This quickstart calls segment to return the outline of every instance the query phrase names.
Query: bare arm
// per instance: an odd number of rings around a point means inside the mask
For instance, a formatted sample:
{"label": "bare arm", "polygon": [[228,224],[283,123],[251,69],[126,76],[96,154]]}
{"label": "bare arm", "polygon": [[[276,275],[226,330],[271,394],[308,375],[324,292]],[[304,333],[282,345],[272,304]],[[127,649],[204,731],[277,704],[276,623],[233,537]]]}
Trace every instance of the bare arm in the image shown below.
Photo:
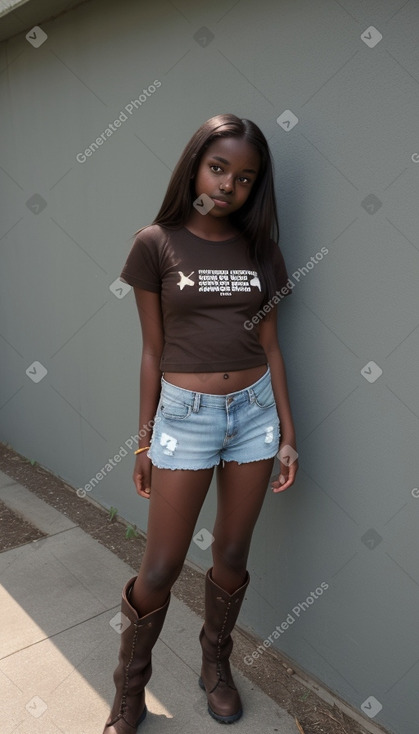
{"label": "bare arm", "polygon": [[[164,343],[164,338],[160,299],[159,294],[135,288],[135,295],[141,326],[143,343],[140,372],[140,385],[139,448],[149,446],[153,427],[153,420],[155,415],[160,394],[160,382],[161,378],[160,361]],[[133,478],[138,494],[149,498],[151,482],[151,461],[146,455],[146,451],[136,456]]]}
{"label": "bare arm", "polygon": [[[280,420],[281,437],[280,444],[280,456],[290,456],[290,451],[284,448],[289,446],[297,453],[295,431],[289,398],[285,367],[277,336],[277,309],[273,308],[260,323],[259,340],[265,351],[271,372],[272,385],[276,403],[278,415]],[[279,480],[273,483],[274,492],[283,491],[294,483],[298,467],[297,457],[293,460],[294,454],[291,452],[291,460],[280,460],[281,475]]]}

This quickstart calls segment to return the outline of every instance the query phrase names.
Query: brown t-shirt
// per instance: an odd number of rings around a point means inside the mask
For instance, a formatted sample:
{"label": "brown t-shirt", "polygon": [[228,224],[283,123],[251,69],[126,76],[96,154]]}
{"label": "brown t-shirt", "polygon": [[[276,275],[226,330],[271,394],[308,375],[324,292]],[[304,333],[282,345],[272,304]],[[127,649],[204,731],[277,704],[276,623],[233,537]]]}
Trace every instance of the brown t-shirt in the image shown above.
{"label": "brown t-shirt", "polygon": [[[248,255],[245,241],[241,235],[222,241],[208,241],[193,234],[185,228],[170,229],[154,224],[140,231],[135,240],[120,277],[134,288],[160,293],[165,341],[160,366],[161,371],[186,372],[213,372],[238,370],[266,364],[266,355],[258,339],[258,322],[263,318],[261,285],[254,264]],[[271,303],[277,303],[286,293],[287,272],[281,252],[275,242],[270,241],[272,267],[278,291],[282,288],[282,295]]]}

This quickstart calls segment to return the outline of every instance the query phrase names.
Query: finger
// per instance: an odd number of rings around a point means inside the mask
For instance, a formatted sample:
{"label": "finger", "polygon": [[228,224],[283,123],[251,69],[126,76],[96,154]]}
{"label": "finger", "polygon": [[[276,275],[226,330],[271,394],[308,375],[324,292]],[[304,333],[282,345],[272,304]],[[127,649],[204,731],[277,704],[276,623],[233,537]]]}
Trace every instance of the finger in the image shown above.
{"label": "finger", "polygon": [[144,492],[145,488],[145,483],[141,474],[134,474],[133,479],[136,489],[137,493],[140,494]]}
{"label": "finger", "polygon": [[293,461],[284,463],[280,460],[280,476],[279,478],[282,485],[285,481],[281,481],[281,476],[286,482],[292,474],[294,478],[298,467],[298,460]]}
{"label": "finger", "polygon": [[141,496],[149,498],[150,494],[150,488],[145,486],[146,483],[145,483],[141,474],[136,474],[133,478],[137,493]]}
{"label": "finger", "polygon": [[280,486],[276,487],[273,488],[273,492],[276,493],[284,492],[285,490],[289,488],[290,484],[288,481],[285,484]]}
{"label": "finger", "polygon": [[150,487],[146,487],[144,481],[140,480],[136,486],[137,492],[139,494],[142,496],[146,496],[149,497],[151,491]]}
{"label": "finger", "polygon": [[149,500],[150,498],[150,489],[148,488],[144,490],[137,490],[138,495],[145,498]]}
{"label": "finger", "polygon": [[285,471],[280,473],[281,474],[277,482],[275,482],[276,487],[273,487],[273,491],[276,493],[284,491],[294,484],[296,473],[299,465],[295,462],[288,467],[285,467]]}
{"label": "finger", "polygon": [[151,491],[151,472],[147,471],[144,472],[140,470],[141,471],[134,471],[133,478],[137,493],[141,496],[149,499]]}
{"label": "finger", "polygon": [[279,478],[277,479],[271,483],[271,487],[274,492],[282,491],[283,487],[283,483],[282,485]]}
{"label": "finger", "polygon": [[296,476],[298,469],[298,462],[294,462],[294,463],[290,465],[289,469],[288,478],[293,483],[296,477]]}

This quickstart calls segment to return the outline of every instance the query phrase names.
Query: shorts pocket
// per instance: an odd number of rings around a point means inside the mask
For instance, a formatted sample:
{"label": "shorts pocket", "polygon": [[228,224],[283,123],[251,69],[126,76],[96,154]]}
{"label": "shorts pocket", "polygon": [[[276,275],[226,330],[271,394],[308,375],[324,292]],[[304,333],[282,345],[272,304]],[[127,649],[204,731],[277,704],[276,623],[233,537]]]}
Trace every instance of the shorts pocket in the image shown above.
{"label": "shorts pocket", "polygon": [[159,409],[161,414],[165,419],[172,420],[183,420],[189,417],[192,411],[192,405],[189,405],[181,399],[174,398],[173,396],[164,396],[164,393],[160,399]]}
{"label": "shorts pocket", "polygon": [[257,406],[264,409],[272,408],[275,404],[275,400],[272,387],[270,380],[268,383],[259,389],[255,395],[255,401]]}

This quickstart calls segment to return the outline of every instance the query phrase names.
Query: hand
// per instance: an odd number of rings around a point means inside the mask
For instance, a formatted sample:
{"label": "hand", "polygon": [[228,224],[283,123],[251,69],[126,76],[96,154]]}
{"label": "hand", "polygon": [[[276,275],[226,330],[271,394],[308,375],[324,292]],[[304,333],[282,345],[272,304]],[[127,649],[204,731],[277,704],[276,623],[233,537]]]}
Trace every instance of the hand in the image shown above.
{"label": "hand", "polygon": [[295,440],[287,440],[284,436],[280,443],[278,457],[280,461],[280,473],[278,478],[272,482],[272,489],[275,494],[286,490],[294,483],[298,469],[298,454],[295,447]]}
{"label": "hand", "polygon": [[151,485],[151,461],[147,456],[147,452],[145,451],[137,455],[136,458],[133,475],[133,480],[138,494],[146,499],[150,499]]}

